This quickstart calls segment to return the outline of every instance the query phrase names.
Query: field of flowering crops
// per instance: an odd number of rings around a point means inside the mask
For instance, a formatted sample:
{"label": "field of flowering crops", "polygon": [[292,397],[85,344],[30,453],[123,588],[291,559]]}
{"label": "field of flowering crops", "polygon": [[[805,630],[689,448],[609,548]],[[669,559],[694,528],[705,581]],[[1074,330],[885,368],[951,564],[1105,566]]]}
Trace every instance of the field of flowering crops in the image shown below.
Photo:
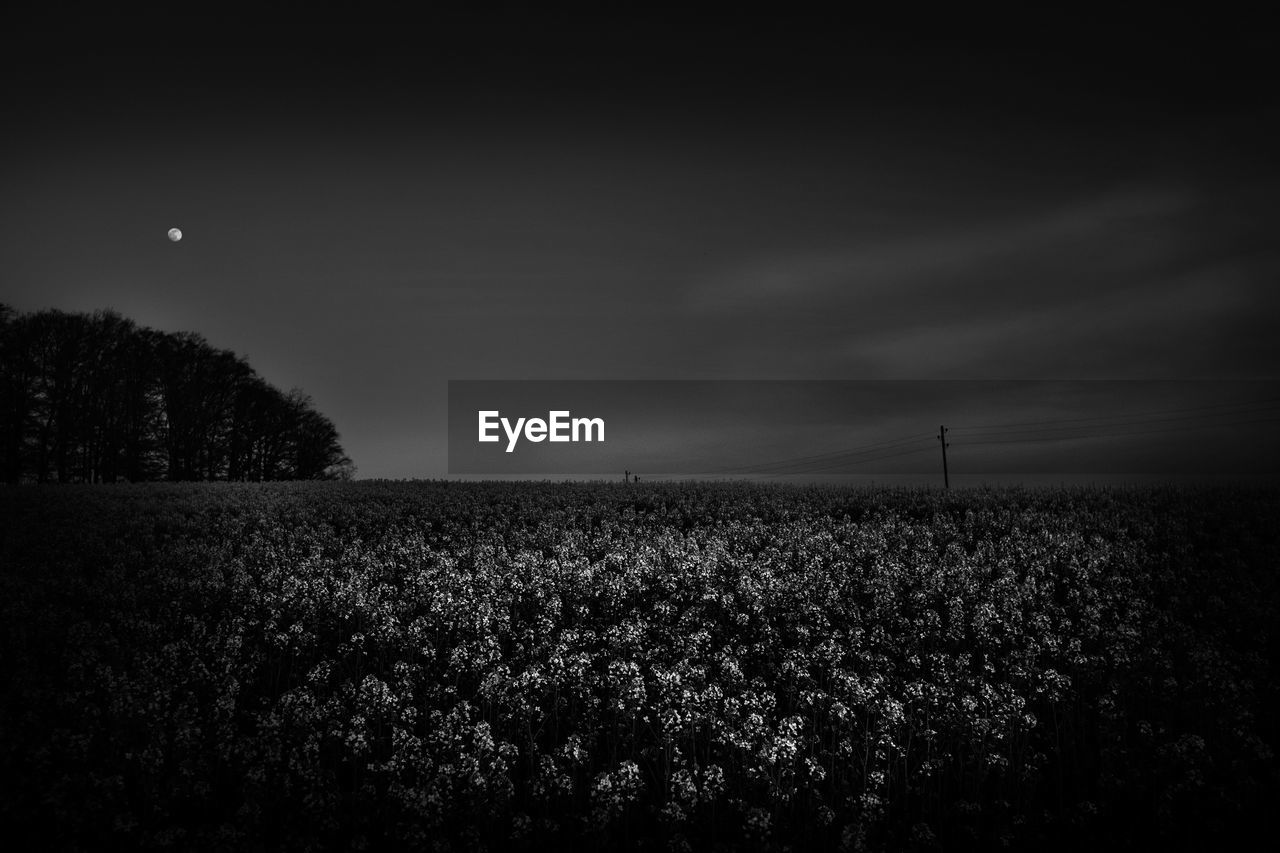
{"label": "field of flowering crops", "polygon": [[914,849],[1130,847],[1202,840],[1215,846],[1262,824],[1276,796],[1276,712],[1280,699],[1280,491],[1232,489],[900,491],[719,484],[353,483],[13,487],[0,493],[1,813],[4,838],[38,838],[40,848],[309,849]]}

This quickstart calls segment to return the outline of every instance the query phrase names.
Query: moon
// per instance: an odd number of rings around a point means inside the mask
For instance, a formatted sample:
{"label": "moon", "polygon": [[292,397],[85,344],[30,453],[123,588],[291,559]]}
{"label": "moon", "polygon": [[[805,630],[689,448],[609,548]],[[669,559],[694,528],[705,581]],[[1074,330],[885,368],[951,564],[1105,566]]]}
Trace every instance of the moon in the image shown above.
{"label": "moon", "polygon": [[182,231],[178,228],[170,228],[168,232],[168,238],[173,242],[177,242],[181,240],[183,236]]}

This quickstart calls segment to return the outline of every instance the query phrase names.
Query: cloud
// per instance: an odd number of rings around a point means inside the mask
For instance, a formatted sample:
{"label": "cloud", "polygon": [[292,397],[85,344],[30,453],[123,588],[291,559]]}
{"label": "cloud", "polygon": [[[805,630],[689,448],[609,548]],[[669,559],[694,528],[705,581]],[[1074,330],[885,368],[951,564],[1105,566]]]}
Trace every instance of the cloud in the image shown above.
{"label": "cloud", "polygon": [[824,358],[872,368],[877,374],[902,375],[1045,378],[1050,377],[1137,378],[1206,376],[1221,372],[1223,365],[1211,349],[1219,331],[1250,309],[1252,288],[1240,270],[1229,266],[1202,270],[1170,281],[1156,281],[1122,291],[1092,293],[1065,305],[1044,305],[993,315],[985,320],[927,324],[860,336],[844,343],[834,342]]}
{"label": "cloud", "polygon": [[[1271,339],[1276,303],[1268,284],[1280,266],[1275,253],[1200,226],[1218,211],[1200,204],[1193,193],[1153,189],[1103,195],[1091,201],[1063,205],[1020,222],[988,223],[956,232],[915,236],[878,246],[794,256],[720,275],[698,287],[690,297],[691,315],[702,317],[709,328],[704,349],[747,375],[850,377],[1171,376],[1268,376],[1280,370]],[[736,295],[729,294],[731,281],[742,283]]]}
{"label": "cloud", "polygon": [[945,232],[905,236],[895,241],[781,256],[759,256],[713,275],[691,289],[687,302],[691,309],[712,312],[754,307],[767,303],[873,302],[878,298],[902,294],[902,288],[919,289],[1002,264],[1102,244],[1114,247],[1117,237],[1137,238],[1129,246],[1131,252],[1150,251],[1152,241],[1170,236],[1160,232],[1170,219],[1192,208],[1194,201],[1187,193],[1165,189],[1106,194],[1094,199],[1061,205],[1017,221],[988,222]]}

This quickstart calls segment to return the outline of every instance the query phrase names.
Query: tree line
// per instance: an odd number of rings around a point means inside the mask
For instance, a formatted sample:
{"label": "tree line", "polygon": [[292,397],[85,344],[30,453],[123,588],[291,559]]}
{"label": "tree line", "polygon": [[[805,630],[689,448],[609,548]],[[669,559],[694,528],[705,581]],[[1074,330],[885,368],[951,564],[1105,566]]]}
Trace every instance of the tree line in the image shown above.
{"label": "tree line", "polygon": [[285,394],[261,378],[242,357],[210,346],[201,335],[188,332],[168,333],[142,326],[110,310],[90,314],[48,310],[24,314],[0,303],[0,477],[6,483],[231,480],[346,479],[355,470],[341,447],[334,423],[314,409],[311,399],[298,388]]}

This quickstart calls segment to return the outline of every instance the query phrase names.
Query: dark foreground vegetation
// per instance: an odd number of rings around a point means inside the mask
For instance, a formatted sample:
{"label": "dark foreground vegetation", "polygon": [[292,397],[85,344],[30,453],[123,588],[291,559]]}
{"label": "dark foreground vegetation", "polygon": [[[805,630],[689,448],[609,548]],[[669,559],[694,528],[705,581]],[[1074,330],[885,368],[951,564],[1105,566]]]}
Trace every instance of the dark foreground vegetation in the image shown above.
{"label": "dark foreground vegetation", "polygon": [[0,638],[4,662],[0,714],[0,814],[6,839],[37,839],[40,848],[309,849],[913,849],[1226,847],[1265,825],[1276,796],[1279,492],[1272,490],[855,491],[726,485],[309,483],[10,488],[0,493]]}

